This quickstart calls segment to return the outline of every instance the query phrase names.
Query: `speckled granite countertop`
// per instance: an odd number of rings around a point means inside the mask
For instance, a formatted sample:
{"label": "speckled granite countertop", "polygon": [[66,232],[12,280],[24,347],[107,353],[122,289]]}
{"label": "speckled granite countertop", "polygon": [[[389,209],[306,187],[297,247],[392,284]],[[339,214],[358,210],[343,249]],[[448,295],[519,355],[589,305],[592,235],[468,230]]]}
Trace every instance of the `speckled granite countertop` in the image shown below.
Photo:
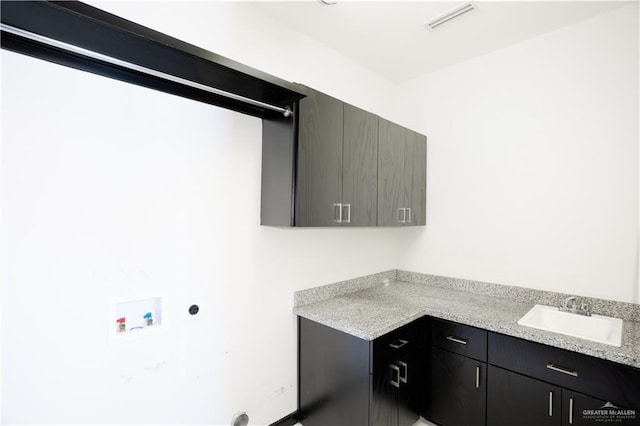
{"label": "speckled granite countertop", "polygon": [[366,340],[372,340],[416,319],[425,315],[444,319],[581,353],[635,367],[640,368],[640,322],[624,320],[622,346],[616,347],[518,325],[517,321],[536,304],[530,301],[519,301],[416,283],[393,281],[386,285],[380,285],[296,307],[293,313]]}

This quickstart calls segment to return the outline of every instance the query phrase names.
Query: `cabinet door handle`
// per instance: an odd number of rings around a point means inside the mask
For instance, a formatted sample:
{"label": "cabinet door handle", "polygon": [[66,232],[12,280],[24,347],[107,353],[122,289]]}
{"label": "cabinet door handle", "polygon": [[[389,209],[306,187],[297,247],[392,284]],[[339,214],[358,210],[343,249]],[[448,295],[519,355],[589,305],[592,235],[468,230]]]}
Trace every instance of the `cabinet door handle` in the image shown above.
{"label": "cabinet door handle", "polygon": [[406,223],[406,209],[404,208],[398,208],[398,222],[403,224]]}
{"label": "cabinet door handle", "polygon": [[[333,204],[334,210],[334,222],[338,223],[342,223],[342,203],[335,203]],[[336,216],[336,209],[338,213]]]}
{"label": "cabinet door handle", "polygon": [[549,393],[549,417],[552,417],[553,415],[553,391],[552,389]]}
{"label": "cabinet door handle", "polygon": [[347,214],[346,213],[346,218],[343,223],[350,223],[351,217],[350,209],[351,210],[350,204],[344,204],[343,203],[342,208],[346,208]]}
{"label": "cabinet door handle", "polygon": [[395,349],[398,349],[409,343],[409,341],[401,339],[398,339],[398,340],[394,342],[389,344],[389,346]]}
{"label": "cabinet door handle", "polygon": [[465,345],[469,342],[465,339],[459,338],[452,336],[447,336],[446,339],[450,341],[464,345]]}
{"label": "cabinet door handle", "polygon": [[553,363],[549,363],[545,366],[549,369],[554,371],[563,373],[574,377],[578,377],[578,372],[575,370],[568,369],[554,364]]}
{"label": "cabinet door handle", "polygon": [[[390,364],[389,367],[390,367],[391,373],[390,384],[395,387],[398,388],[400,387],[400,371],[399,367],[393,364]],[[394,382],[393,376],[394,378],[394,372],[397,378]]]}
{"label": "cabinet door handle", "polygon": [[569,398],[569,416],[568,421],[570,425],[573,424],[573,410],[574,400],[573,398]]}
{"label": "cabinet door handle", "polygon": [[398,366],[399,364],[400,368],[404,368],[404,374],[400,374],[399,377],[399,381],[403,383],[407,383],[408,367],[407,363],[400,361],[398,361]]}
{"label": "cabinet door handle", "polygon": [[406,210],[408,211],[408,218],[406,222],[406,223],[410,224],[412,223],[411,214],[411,208],[407,208]]}
{"label": "cabinet door handle", "polygon": [[476,388],[480,388],[480,366],[477,366],[476,369]]}

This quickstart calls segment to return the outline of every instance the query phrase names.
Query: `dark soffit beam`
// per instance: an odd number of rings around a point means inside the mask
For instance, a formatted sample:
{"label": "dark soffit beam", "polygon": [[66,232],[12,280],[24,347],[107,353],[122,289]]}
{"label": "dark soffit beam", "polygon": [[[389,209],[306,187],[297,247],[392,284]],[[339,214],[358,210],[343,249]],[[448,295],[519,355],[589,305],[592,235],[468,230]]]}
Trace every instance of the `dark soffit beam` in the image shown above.
{"label": "dark soffit beam", "polygon": [[[237,95],[282,108],[290,107],[304,96],[293,84],[177,39],[80,2],[74,1],[1,1],[0,6],[0,17],[3,24],[36,34],[84,49]],[[259,117],[268,117],[281,114],[274,111],[170,81],[165,79],[104,62],[2,31],[1,42],[2,48],[90,72]]]}

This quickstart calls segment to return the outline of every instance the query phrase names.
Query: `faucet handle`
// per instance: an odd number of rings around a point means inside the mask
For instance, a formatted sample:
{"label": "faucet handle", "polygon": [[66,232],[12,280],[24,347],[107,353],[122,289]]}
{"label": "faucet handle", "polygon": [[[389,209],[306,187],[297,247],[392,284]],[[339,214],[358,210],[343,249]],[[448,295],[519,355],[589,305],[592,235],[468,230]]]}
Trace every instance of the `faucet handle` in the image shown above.
{"label": "faucet handle", "polygon": [[577,304],[575,296],[570,296],[566,298],[561,302],[561,307],[565,309],[575,308]]}
{"label": "faucet handle", "polygon": [[585,314],[583,315],[591,316],[591,313],[589,304],[585,303],[582,303],[580,307],[580,310]]}

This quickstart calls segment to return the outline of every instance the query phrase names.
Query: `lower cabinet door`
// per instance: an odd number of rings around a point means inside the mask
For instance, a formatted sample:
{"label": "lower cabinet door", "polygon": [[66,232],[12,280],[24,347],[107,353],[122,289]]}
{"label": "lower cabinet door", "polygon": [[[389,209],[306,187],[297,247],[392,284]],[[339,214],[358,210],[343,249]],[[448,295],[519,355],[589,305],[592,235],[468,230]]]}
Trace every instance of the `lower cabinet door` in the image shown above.
{"label": "lower cabinet door", "polygon": [[605,406],[606,402],[595,398],[590,397],[571,391],[563,390],[562,395],[562,426],[577,425],[594,425],[606,424],[605,421],[624,425],[633,423],[628,420],[618,423],[608,415],[597,415],[591,412],[597,410],[609,410]]}
{"label": "lower cabinet door", "polygon": [[398,391],[398,426],[413,426],[419,418],[419,414],[417,414],[417,410],[415,408],[412,404],[411,398],[413,397],[411,390],[404,388],[400,388]]}
{"label": "lower cabinet door", "polygon": [[371,404],[369,426],[397,426],[398,422],[398,394],[391,382],[398,383],[399,371],[393,368],[389,363],[385,365],[380,365],[374,372],[372,378],[372,389]]}
{"label": "lower cabinet door", "polygon": [[488,378],[487,413],[487,426],[515,425],[522,426],[544,426],[549,425],[560,426],[562,408],[561,407],[561,389],[547,383],[489,365]]}
{"label": "lower cabinet door", "polygon": [[421,388],[422,379],[416,358],[413,353],[407,351],[394,358],[390,358],[388,362],[377,367],[374,371],[372,378],[372,388],[370,422],[370,426],[412,426],[419,418],[419,392]]}
{"label": "lower cabinet door", "polygon": [[[467,426],[485,425],[486,413],[486,406],[487,372],[485,363],[437,348],[433,346],[429,384],[424,411],[427,419],[445,426],[454,426],[463,425]],[[509,423],[500,423],[504,425]],[[518,423],[510,423],[514,425]]]}
{"label": "lower cabinet door", "polygon": [[423,321],[418,320],[375,340],[373,344],[373,364],[372,387],[369,422],[369,426],[413,426],[419,418],[419,397],[424,382],[421,364],[424,360],[423,347],[420,341]]}
{"label": "lower cabinet door", "polygon": [[420,368],[420,360],[417,353],[414,351],[405,355],[396,361],[400,371],[400,383],[397,389],[398,399],[398,426],[413,426],[419,418],[420,404],[419,397],[423,382],[422,371]]}

